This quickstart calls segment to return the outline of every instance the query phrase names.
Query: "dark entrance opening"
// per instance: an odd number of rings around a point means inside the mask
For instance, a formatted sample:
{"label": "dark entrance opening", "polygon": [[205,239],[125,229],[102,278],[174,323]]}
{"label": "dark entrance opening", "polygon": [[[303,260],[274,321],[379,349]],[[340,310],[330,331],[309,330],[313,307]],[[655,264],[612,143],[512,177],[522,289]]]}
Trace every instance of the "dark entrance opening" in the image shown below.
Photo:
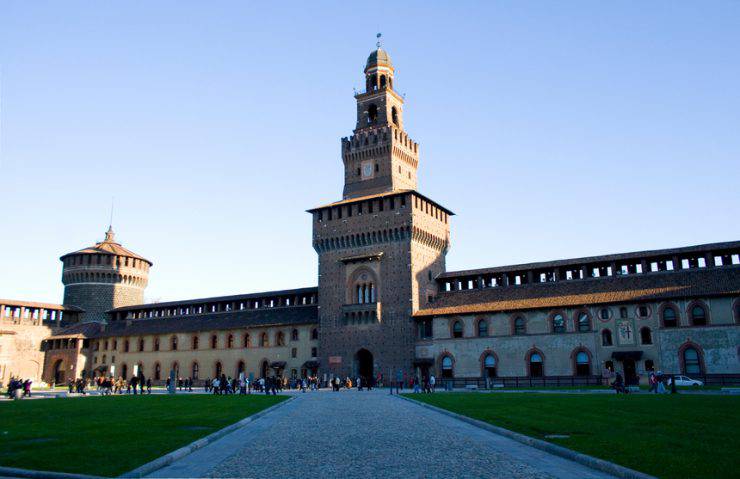
{"label": "dark entrance opening", "polygon": [[358,375],[364,379],[365,381],[369,381],[373,376],[374,368],[374,360],[373,356],[371,352],[365,349],[360,349],[355,355],[357,371]]}
{"label": "dark entrance opening", "polygon": [[260,373],[262,378],[266,378],[267,376],[269,365],[268,361],[264,360],[261,364]]}
{"label": "dark entrance opening", "polygon": [[55,363],[54,370],[54,381],[56,384],[65,383],[65,372],[63,366],[63,360],[59,360]]}
{"label": "dark entrance opening", "polygon": [[630,358],[625,358],[623,361],[624,377],[626,385],[638,385],[638,378],[636,372],[636,368],[635,361]]}

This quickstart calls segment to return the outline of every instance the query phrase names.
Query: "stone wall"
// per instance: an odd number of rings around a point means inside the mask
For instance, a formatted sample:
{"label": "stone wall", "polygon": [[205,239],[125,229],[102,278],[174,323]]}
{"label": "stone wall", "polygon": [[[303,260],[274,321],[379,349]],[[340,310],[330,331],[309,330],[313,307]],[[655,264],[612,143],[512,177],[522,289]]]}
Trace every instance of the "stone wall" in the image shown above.
{"label": "stone wall", "polygon": [[[697,300],[687,299],[672,302],[632,303],[563,308],[555,310],[528,310],[489,314],[435,317],[433,321],[433,338],[416,340],[416,356],[422,358],[434,358],[436,374],[441,374],[440,358],[447,354],[454,359],[454,377],[483,377],[482,360],[485,354],[494,353],[497,359],[497,376],[527,376],[528,354],[535,349],[544,356],[544,375],[575,375],[574,351],[586,350],[591,358],[591,374],[602,374],[609,362],[617,372],[622,370],[622,363],[611,356],[616,352],[637,351],[642,353],[641,359],[636,362],[637,372],[644,382],[647,375],[648,362],[652,362],[653,368],[668,373],[682,373],[681,356],[682,347],[691,344],[699,350],[702,356],[704,372],[708,374],[738,374],[740,370],[740,326],[733,314],[733,298],[703,298],[699,300],[709,310],[709,324],[705,326],[691,326],[689,316],[690,308]],[[679,312],[678,327],[663,327],[660,316],[662,309],[668,305],[675,306]],[[559,313],[565,317],[566,333],[552,333],[551,317]],[[591,332],[578,332],[577,319],[581,312],[589,313]],[[517,316],[526,320],[526,334],[514,335],[513,321]],[[463,338],[452,338],[452,324],[459,320],[463,325]],[[487,321],[487,337],[478,337],[478,321]],[[601,335],[606,330],[611,331],[612,345],[605,345]],[[643,328],[650,329],[649,341],[641,335]]]}
{"label": "stone wall", "polygon": [[46,325],[18,324],[3,320],[0,324],[0,385],[5,386],[11,377],[20,377],[24,379],[30,379],[37,385],[42,379],[44,360],[44,353],[41,348],[42,340],[52,334],[57,329]]}

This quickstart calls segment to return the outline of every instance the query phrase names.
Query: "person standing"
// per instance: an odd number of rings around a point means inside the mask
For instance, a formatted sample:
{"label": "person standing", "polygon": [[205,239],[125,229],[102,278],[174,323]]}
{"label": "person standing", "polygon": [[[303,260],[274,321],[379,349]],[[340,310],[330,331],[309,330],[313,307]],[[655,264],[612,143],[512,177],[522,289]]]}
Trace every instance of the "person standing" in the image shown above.
{"label": "person standing", "polygon": [[429,379],[430,391],[432,393],[436,392],[435,391],[436,379],[434,375],[432,374],[431,374]]}

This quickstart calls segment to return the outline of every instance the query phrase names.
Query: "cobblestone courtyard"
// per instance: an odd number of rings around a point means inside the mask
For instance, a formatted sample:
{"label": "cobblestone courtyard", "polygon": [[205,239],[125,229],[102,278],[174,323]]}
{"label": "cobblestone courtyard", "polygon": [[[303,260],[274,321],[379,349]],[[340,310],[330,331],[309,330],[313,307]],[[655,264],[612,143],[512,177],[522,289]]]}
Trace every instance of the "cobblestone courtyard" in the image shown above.
{"label": "cobblestone courtyard", "polygon": [[602,478],[610,476],[570,461],[524,445],[390,395],[385,391],[362,392],[344,391],[339,393],[321,392],[301,394],[293,401],[237,431],[156,472],[151,477],[262,477],[505,477],[509,478],[556,477]]}

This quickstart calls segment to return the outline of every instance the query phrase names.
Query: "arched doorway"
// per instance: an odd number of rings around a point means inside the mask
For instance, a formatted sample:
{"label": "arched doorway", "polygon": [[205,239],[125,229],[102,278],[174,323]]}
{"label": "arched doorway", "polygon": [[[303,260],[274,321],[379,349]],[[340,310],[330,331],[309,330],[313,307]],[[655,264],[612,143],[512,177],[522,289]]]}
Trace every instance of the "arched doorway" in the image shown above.
{"label": "arched doorway", "polygon": [[260,372],[261,378],[266,378],[268,375],[269,366],[269,362],[267,360],[263,360],[260,367]]}
{"label": "arched doorway", "polygon": [[492,380],[496,377],[496,370],[497,364],[496,357],[491,353],[489,353],[484,356],[483,362],[484,374],[484,378]]}
{"label": "arched doorway", "polygon": [[358,351],[355,356],[355,364],[356,370],[358,375],[366,380],[368,380],[373,377],[374,367],[374,359],[372,353],[366,349],[363,348]]}
{"label": "arched doorway", "polygon": [[57,360],[54,366],[54,381],[56,384],[65,383],[65,372],[64,367],[63,360],[59,359],[61,360]]}

